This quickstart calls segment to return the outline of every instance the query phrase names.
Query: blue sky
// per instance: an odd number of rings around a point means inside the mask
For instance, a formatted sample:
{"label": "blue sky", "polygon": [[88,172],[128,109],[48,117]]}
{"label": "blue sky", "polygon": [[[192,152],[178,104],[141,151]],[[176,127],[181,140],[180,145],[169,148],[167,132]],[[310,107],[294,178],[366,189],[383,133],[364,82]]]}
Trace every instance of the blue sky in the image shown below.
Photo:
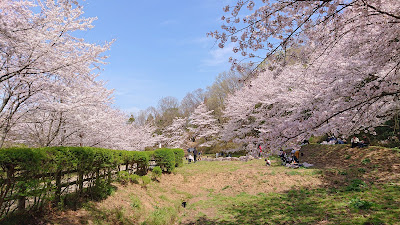
{"label": "blue sky", "polygon": [[145,1],[123,0],[87,0],[80,3],[84,6],[85,17],[95,17],[99,18],[94,22],[94,28],[82,36],[89,42],[100,43],[107,41],[116,40],[106,55],[109,55],[108,64],[101,73],[100,79],[108,81],[107,87],[114,90],[116,106],[126,112],[133,112],[152,106],[156,106],[159,99],[168,96],[173,96],[181,100],[187,93],[199,88],[205,88],[210,85],[218,74],[229,69],[228,57],[233,54],[230,48],[219,49],[211,37],[206,37],[206,33],[219,28],[221,24],[220,17],[224,14],[222,9],[230,0],[172,0],[166,1],[159,0]]}

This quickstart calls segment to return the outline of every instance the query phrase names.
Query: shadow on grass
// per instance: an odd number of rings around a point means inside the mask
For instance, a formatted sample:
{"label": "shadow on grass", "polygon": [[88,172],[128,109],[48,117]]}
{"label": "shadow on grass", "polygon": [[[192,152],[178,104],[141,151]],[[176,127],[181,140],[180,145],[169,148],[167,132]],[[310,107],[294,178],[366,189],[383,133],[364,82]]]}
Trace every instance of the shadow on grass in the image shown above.
{"label": "shadow on grass", "polygon": [[[76,210],[83,207],[87,203],[90,201],[98,201],[102,200],[106,198],[118,189],[113,185],[100,185],[99,187],[85,188],[83,193],[79,193],[75,192],[62,196],[61,201],[58,206],[52,207],[50,202],[39,210],[23,212],[24,213],[15,213],[1,219],[0,222],[1,225],[25,225],[48,224],[46,217],[50,214],[54,213],[58,210],[64,210],[68,209],[72,210]],[[67,218],[63,218],[62,224],[77,224]],[[86,220],[82,217],[78,224],[82,224]]]}
{"label": "shadow on grass", "polygon": [[223,210],[223,214],[229,219],[216,220],[204,217],[199,218],[195,221],[187,223],[188,224],[249,224],[310,224],[311,221],[318,221],[324,218],[325,214],[325,207],[318,202],[307,196],[308,192],[304,190],[292,190],[285,194],[274,194],[268,195],[262,194],[258,196],[256,200],[242,202],[240,203],[233,203],[233,205],[228,207]]}
{"label": "shadow on grass", "polygon": [[400,221],[397,216],[400,196],[400,186],[394,186],[386,185],[384,186],[374,187],[364,190],[343,190],[335,192],[328,189],[293,189],[285,193],[260,194],[251,198],[251,200],[238,201],[239,198],[228,198],[227,207],[219,211],[218,219],[203,216],[185,224],[221,224],[225,225],[244,224],[347,224],[360,224],[364,225],[381,224],[396,224]]}
{"label": "shadow on grass", "polygon": [[305,156],[300,157],[300,161],[314,164],[316,169],[323,171],[323,176],[321,177],[328,187],[335,187],[335,188],[349,184],[353,179],[361,179],[368,183],[377,183],[398,182],[400,179],[400,167],[398,166],[400,163],[400,156],[396,150],[381,147],[373,146],[366,148],[352,148],[348,145],[327,145],[312,144],[303,146],[302,147],[301,151]]}

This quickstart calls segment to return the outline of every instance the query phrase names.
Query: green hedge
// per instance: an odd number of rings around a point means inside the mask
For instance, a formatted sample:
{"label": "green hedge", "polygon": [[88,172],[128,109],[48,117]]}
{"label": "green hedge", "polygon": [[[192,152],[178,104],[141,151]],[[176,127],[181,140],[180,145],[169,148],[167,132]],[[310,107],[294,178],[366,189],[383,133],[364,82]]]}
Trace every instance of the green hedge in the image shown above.
{"label": "green hedge", "polygon": [[164,148],[162,149],[158,149],[154,151],[154,158],[157,164],[162,170],[170,173],[171,172],[172,172],[175,167],[176,162],[175,161],[175,154],[173,150]]}
{"label": "green hedge", "polygon": [[183,161],[184,155],[185,154],[183,150],[181,149],[170,149],[174,152],[175,156],[175,167],[179,167],[183,165]]}
{"label": "green hedge", "polygon": [[[13,207],[8,204],[11,200],[18,200],[18,208],[29,210],[34,209],[40,209],[46,202],[51,201],[59,204],[61,197],[61,182],[68,179],[61,179],[67,174],[77,177],[78,191],[83,192],[83,182],[88,182],[89,188],[98,186],[98,185],[111,182],[115,171],[119,171],[120,165],[126,165],[130,168],[137,166],[136,173],[140,175],[146,175],[149,168],[149,161],[154,158],[159,166],[169,172],[176,166],[182,165],[183,150],[179,149],[161,149],[154,151],[130,151],[116,150],[88,147],[47,147],[45,148],[16,148],[0,149],[0,187],[2,191],[2,196],[0,196],[0,219],[7,215],[9,209]],[[25,199],[35,197],[34,205],[25,205]]]}

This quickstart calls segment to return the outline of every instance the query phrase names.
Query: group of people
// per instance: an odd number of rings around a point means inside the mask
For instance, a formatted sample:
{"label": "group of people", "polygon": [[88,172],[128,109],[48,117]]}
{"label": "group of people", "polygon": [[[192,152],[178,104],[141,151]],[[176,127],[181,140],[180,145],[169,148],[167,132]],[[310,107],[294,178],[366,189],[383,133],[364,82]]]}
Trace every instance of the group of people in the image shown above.
{"label": "group of people", "polygon": [[[201,160],[202,152],[197,150],[196,148],[190,148],[186,151],[188,151],[188,156],[186,158],[190,164],[192,162],[196,162],[200,160]],[[193,154],[190,154],[191,153]]]}
{"label": "group of people", "polygon": [[298,164],[299,162],[300,154],[300,150],[296,149],[292,149],[289,155],[288,153],[287,153],[281,149],[279,152],[278,156],[281,158],[282,162],[282,164],[286,165],[287,164]]}
{"label": "group of people", "polygon": [[231,153],[221,152],[217,153],[216,154],[216,158],[221,157],[231,157]]}
{"label": "group of people", "polygon": [[[290,155],[281,149],[278,156],[281,158],[283,164],[298,164],[300,156],[300,149],[291,149]],[[370,140],[365,134],[361,140],[354,135],[351,139],[351,148],[359,147],[361,148],[368,147],[370,143]],[[186,159],[190,162],[195,162],[201,159],[202,152],[200,152],[195,148],[188,148],[188,155]],[[326,138],[328,139],[324,141],[320,144],[347,144],[346,139],[338,138],[334,136]],[[257,154],[260,159],[264,154],[261,144],[257,144]],[[267,156],[265,159],[267,166],[272,165],[270,161]],[[224,153],[216,153],[216,157],[223,156]],[[304,141],[301,145],[305,145],[310,143],[308,141]]]}
{"label": "group of people", "polygon": [[370,142],[369,138],[365,135],[364,135],[362,140],[360,141],[358,137],[354,136],[351,139],[351,148],[360,147],[360,148],[367,147],[369,146]]}
{"label": "group of people", "polygon": [[321,144],[333,145],[336,144],[345,144],[347,143],[346,139],[342,138],[337,138],[334,136],[330,136],[332,137],[328,137],[325,141],[324,140]]}

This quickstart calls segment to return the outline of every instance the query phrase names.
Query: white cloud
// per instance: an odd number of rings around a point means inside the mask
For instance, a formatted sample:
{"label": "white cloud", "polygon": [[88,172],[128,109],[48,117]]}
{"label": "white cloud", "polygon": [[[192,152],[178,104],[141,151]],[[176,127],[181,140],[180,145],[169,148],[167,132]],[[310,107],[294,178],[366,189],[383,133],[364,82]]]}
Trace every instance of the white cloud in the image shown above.
{"label": "white cloud", "polygon": [[234,46],[234,43],[229,43],[223,48],[216,47],[217,49],[210,50],[209,53],[209,57],[206,59],[202,60],[202,67],[213,67],[222,65],[228,63],[229,57],[233,56],[234,54],[232,50]]}

